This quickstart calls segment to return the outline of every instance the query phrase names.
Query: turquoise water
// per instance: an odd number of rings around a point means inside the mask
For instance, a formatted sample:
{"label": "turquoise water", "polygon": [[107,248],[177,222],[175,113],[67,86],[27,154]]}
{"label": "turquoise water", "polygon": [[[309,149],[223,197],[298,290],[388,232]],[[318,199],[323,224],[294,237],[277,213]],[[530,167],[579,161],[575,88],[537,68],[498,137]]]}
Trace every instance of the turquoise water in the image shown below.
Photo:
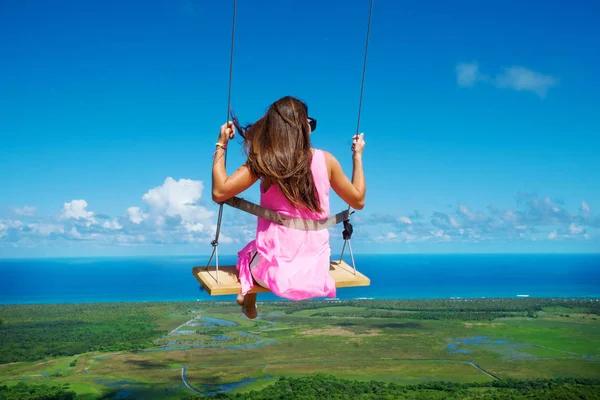
{"label": "turquoise water", "polygon": [[[336,293],[339,299],[372,298],[513,297],[524,294],[534,297],[600,297],[600,254],[527,254],[471,255],[356,255],[357,268],[371,278],[371,285],[367,287],[341,289]],[[157,257],[129,258],[88,258],[0,260],[0,304],[138,301],[169,301],[232,300],[233,296],[207,296],[190,272],[193,266],[206,264],[206,257]],[[221,265],[235,264],[235,256],[221,257]],[[267,300],[277,299],[273,294],[260,294],[258,299]]]}

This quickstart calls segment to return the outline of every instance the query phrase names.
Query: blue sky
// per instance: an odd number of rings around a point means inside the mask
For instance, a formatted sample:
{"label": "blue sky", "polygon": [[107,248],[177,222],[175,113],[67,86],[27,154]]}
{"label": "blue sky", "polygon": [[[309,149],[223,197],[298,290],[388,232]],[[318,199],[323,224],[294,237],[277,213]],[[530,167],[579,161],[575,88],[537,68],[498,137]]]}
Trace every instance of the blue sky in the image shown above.
{"label": "blue sky", "polygon": [[[593,2],[538,2],[422,1],[400,2],[375,0],[361,128],[367,143],[364,158],[367,186],[366,207],[355,214],[353,247],[357,253],[454,252],[591,252],[600,250],[600,120],[596,117],[600,106],[600,30],[595,19],[600,7]],[[208,254],[218,208],[210,199],[211,158],[218,131],[226,116],[232,3],[188,0],[137,2],[97,1],[65,1],[29,3],[8,0],[0,4],[0,36],[9,40],[0,41],[0,257],[172,254]],[[369,1],[292,2],[239,0],[232,98],[233,108],[244,122],[254,121],[275,99],[288,94],[304,99],[320,126],[313,136],[313,146],[331,151],[351,175],[350,141],[355,129]],[[221,252],[234,255],[253,234],[255,219],[226,207]],[[230,145],[228,164],[230,174],[243,160],[238,141]],[[333,251],[342,246],[338,228],[331,230]],[[335,195],[330,206],[335,212],[345,207]],[[242,196],[257,201],[257,187]]]}

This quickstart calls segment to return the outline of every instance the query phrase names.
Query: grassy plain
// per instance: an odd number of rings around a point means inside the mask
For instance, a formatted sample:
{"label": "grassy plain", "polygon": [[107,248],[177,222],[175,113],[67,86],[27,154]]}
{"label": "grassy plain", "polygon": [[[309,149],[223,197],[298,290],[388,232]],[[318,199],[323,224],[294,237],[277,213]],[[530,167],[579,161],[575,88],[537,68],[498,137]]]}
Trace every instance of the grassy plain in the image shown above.
{"label": "grassy plain", "polygon": [[[60,331],[74,323],[84,339],[90,337],[98,350],[55,357],[50,355],[36,360],[0,364],[0,384],[30,383],[67,384],[83,398],[114,397],[118,396],[180,398],[196,393],[239,392],[261,389],[273,383],[280,377],[298,377],[321,373],[330,374],[339,378],[362,381],[374,380],[407,384],[441,381],[462,383],[491,381],[510,378],[600,377],[600,325],[596,305],[590,306],[582,300],[554,305],[549,300],[539,301],[514,299],[499,306],[471,299],[468,305],[447,306],[426,299],[421,302],[357,301],[342,303],[320,302],[305,303],[307,307],[282,303],[259,303],[260,318],[252,321],[241,316],[239,307],[229,303],[150,303],[77,306],[80,315],[72,313],[73,305],[7,306],[0,308],[0,350],[16,349],[25,355],[18,342],[8,342],[15,334],[16,326],[21,337],[32,335],[26,344],[37,343],[36,354],[53,354],[55,345],[68,352],[70,343],[56,343],[57,333],[39,328],[48,317]],[[151,327],[148,343],[141,341],[139,348],[129,349],[126,341],[133,329],[147,336]],[[148,326],[141,326],[131,318],[142,318]],[[114,326],[115,334],[107,331],[107,326]],[[78,340],[72,336],[65,336],[65,341]]]}

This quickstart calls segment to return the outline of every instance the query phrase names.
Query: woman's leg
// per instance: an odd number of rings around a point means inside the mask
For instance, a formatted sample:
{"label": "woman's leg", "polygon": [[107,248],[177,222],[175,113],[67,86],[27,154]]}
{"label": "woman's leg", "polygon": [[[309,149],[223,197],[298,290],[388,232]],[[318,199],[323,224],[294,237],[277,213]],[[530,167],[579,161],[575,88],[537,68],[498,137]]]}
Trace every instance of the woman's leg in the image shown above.
{"label": "woman's leg", "polygon": [[[252,256],[249,267],[252,274],[252,269],[257,265],[260,258],[257,251],[256,250]],[[244,295],[240,293],[240,294],[237,295],[236,301],[238,305],[243,306],[244,304]]]}
{"label": "woman's leg", "polygon": [[[251,318],[256,318],[256,294],[251,295],[249,294],[245,295],[244,297],[241,293],[237,295],[236,301],[238,305],[242,306],[242,312]],[[254,267],[260,262],[260,257],[256,250],[252,256],[249,267],[252,274]],[[249,314],[254,316],[253,317],[249,316]],[[264,283],[259,280],[261,282],[259,284]],[[248,298],[248,301],[245,299]]]}
{"label": "woman's leg", "polygon": [[244,301],[242,307],[242,312],[250,319],[255,319],[257,316],[256,301],[257,297],[257,293],[249,293],[244,296]]}
{"label": "woman's leg", "polygon": [[[242,311],[248,318],[252,319],[256,318],[257,314],[256,305],[257,293],[250,293],[243,296],[240,294],[236,300],[238,304],[242,305]],[[257,264],[258,265],[260,261],[260,257],[256,251],[252,257],[250,263],[250,267],[251,273]],[[259,279],[253,276],[257,284],[263,286],[266,284]]]}

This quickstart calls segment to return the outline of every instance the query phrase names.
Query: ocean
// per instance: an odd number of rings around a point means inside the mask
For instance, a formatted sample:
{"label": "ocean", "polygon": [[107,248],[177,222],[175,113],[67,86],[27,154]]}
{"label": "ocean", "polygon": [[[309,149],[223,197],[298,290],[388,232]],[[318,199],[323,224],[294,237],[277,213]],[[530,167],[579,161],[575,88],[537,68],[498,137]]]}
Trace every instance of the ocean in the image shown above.
{"label": "ocean", "polygon": [[[386,299],[513,297],[526,295],[533,297],[600,298],[600,254],[468,254],[452,255],[422,254],[418,255],[355,255],[357,269],[372,279],[369,287],[338,289],[337,299],[373,298]],[[190,272],[194,265],[206,265],[207,257],[174,256],[170,257],[155,257],[11,259],[0,259],[0,304],[166,301],[182,301],[233,300],[234,296],[207,296]],[[220,257],[220,265],[235,264],[235,256]],[[278,299],[272,294],[259,294],[259,301]]]}

